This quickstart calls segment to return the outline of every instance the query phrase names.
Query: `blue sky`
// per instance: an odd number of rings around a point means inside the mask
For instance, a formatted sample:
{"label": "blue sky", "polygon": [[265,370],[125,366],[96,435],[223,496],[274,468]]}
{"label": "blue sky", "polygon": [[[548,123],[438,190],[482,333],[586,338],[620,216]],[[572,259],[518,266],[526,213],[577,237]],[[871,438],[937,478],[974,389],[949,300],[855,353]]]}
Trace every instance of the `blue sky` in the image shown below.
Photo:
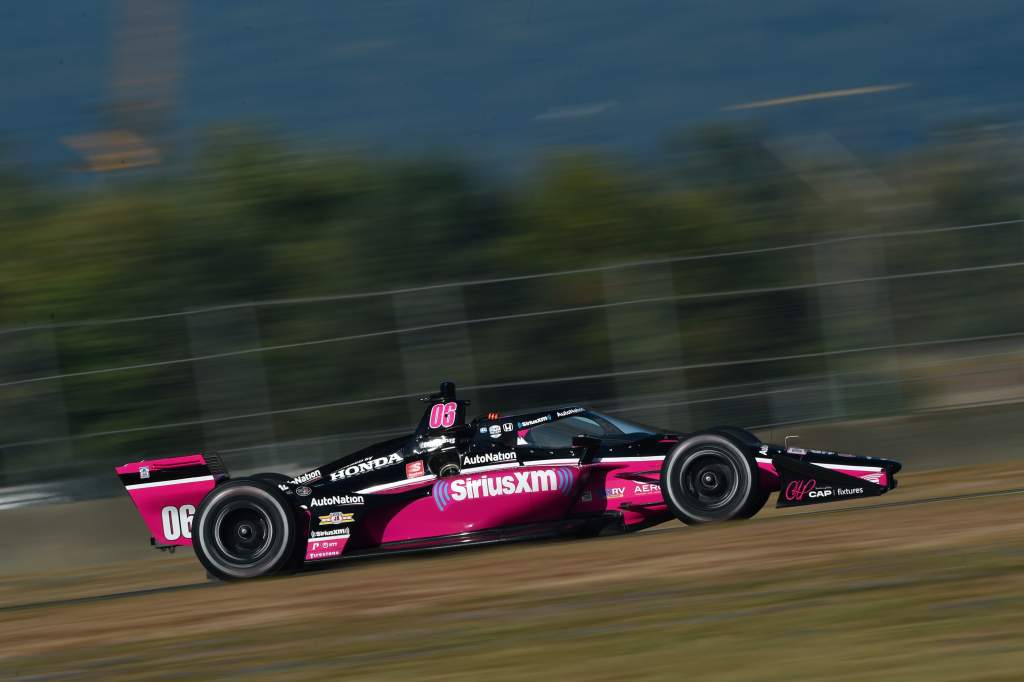
{"label": "blue sky", "polygon": [[[803,0],[708,2],[670,0],[513,2],[379,0],[375,2],[313,3],[207,1],[183,3],[179,74],[167,127],[182,140],[214,124],[246,121],[309,140],[390,152],[451,151],[487,163],[508,164],[561,144],[650,150],[666,132],[695,123],[755,118],[783,131],[827,132],[855,147],[875,148],[911,143],[938,125],[976,116],[1018,116],[1024,14],[1015,2],[998,0],[909,2],[869,0],[858,3]],[[52,0],[35,3],[6,3],[0,11],[0,133],[31,159],[58,160],[69,154],[61,138],[103,128],[113,69],[116,5],[110,1]],[[906,90],[741,112],[722,111],[730,105],[803,93],[891,83],[911,84]]]}

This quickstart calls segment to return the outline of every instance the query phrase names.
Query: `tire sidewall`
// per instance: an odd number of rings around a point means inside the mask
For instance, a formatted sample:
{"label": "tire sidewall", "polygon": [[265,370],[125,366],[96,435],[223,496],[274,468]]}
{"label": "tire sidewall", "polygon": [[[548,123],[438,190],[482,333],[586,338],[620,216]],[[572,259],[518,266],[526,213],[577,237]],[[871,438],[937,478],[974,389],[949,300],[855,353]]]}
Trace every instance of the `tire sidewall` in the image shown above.
{"label": "tire sidewall", "polygon": [[[692,436],[674,448],[664,460],[661,474],[663,494],[667,507],[678,519],[690,525],[730,520],[744,517],[747,510],[761,493],[755,459],[742,446],[726,436],[708,433]],[[697,509],[687,503],[681,479],[681,474],[687,463],[701,454],[703,448],[710,448],[727,457],[734,466],[737,477],[737,489],[728,503],[717,509],[710,511]]]}
{"label": "tire sidewall", "polygon": [[[229,482],[216,488],[207,495],[196,512],[193,531],[193,547],[198,559],[211,574],[224,580],[235,580],[271,575],[288,563],[294,552],[297,525],[294,514],[289,503],[274,487],[260,480],[245,479]],[[265,555],[251,565],[242,567],[224,561],[215,545],[213,522],[219,510],[227,503],[244,499],[261,508],[270,519],[273,535],[270,549]]]}

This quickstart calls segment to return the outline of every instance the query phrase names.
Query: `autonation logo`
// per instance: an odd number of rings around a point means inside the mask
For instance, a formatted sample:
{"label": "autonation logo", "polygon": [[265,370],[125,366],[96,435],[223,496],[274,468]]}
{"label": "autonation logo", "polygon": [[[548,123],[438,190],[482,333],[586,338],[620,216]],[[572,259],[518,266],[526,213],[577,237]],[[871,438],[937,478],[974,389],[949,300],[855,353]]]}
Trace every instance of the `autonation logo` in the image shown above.
{"label": "autonation logo", "polygon": [[517,461],[517,455],[513,450],[508,452],[486,453],[475,455],[466,456],[463,462],[464,466],[480,465],[502,463],[513,462]]}
{"label": "autonation logo", "polygon": [[565,468],[519,472],[502,475],[484,475],[451,480],[443,479],[436,482],[431,491],[439,511],[444,511],[454,502],[484,498],[555,491],[568,496],[572,490],[573,474]]}

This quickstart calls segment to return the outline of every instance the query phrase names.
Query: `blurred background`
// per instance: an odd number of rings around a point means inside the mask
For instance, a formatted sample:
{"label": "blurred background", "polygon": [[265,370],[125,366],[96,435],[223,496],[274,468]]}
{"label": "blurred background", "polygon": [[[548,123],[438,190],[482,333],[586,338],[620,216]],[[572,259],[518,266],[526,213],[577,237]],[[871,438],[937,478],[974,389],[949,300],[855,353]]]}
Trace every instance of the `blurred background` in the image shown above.
{"label": "blurred background", "polygon": [[[0,679],[317,679],[506,680],[539,679],[835,682],[870,679],[943,681],[1020,680],[1024,477],[1024,16],[1019,1],[754,0],[250,2],[167,0],[0,2]],[[766,509],[755,521],[700,530],[673,523],[631,537],[484,549],[343,564],[289,579],[230,585],[208,582],[192,552],[156,553],[112,467],[145,458],[218,451],[233,474],[303,471],[411,428],[441,379],[455,380],[473,416],[577,403],[680,432],[724,423],[753,428],[765,440],[894,458],[905,465],[893,494],[822,511]]]}
{"label": "blurred background", "polygon": [[0,15],[0,509],[120,495],[113,465],[144,458],[215,449],[233,471],[300,470],[409,429],[421,411],[415,398],[452,378],[480,414],[577,402],[679,431],[730,422],[780,435],[834,428],[831,442],[802,442],[900,458],[899,446],[929,452],[962,437],[951,457],[1011,456],[1022,445],[1016,403],[1024,398],[1024,144],[1019,80],[1024,16],[1015,2],[632,2],[411,2],[281,4],[138,0],[10,3]]}

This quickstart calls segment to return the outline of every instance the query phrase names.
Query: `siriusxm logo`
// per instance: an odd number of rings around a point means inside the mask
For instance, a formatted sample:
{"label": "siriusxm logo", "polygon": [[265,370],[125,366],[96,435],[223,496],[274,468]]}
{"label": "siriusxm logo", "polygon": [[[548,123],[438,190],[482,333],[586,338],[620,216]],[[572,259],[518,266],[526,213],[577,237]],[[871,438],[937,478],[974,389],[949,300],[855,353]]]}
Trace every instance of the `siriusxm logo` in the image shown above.
{"label": "siriusxm logo", "polygon": [[347,527],[343,529],[336,529],[324,531],[320,531],[318,530],[314,531],[310,534],[310,538],[317,539],[317,538],[334,537],[350,537],[350,531]]}
{"label": "siriusxm logo", "polygon": [[528,427],[545,422],[550,421],[550,415],[546,415],[541,417],[519,422],[519,428]]}
{"label": "siriusxm logo", "polygon": [[339,496],[335,496],[319,498],[314,498],[310,504],[311,507],[333,506],[340,505],[359,505],[364,504],[364,497],[357,495],[343,495]]}
{"label": "siriusxm logo", "polygon": [[516,454],[513,450],[508,452],[486,453],[475,455],[465,457],[463,464],[465,466],[500,463],[513,462],[517,460]]}
{"label": "siriusxm logo", "polygon": [[573,474],[565,468],[518,472],[495,476],[485,475],[452,480],[442,479],[434,484],[432,494],[439,510],[444,512],[451,503],[460,501],[509,495],[528,494],[551,491],[557,491],[563,495],[570,495],[573,483]]}
{"label": "siriusxm logo", "polygon": [[401,456],[396,452],[388,456],[370,459],[344,467],[331,473],[330,477],[331,481],[337,481],[362,474],[368,473],[403,461]]}

